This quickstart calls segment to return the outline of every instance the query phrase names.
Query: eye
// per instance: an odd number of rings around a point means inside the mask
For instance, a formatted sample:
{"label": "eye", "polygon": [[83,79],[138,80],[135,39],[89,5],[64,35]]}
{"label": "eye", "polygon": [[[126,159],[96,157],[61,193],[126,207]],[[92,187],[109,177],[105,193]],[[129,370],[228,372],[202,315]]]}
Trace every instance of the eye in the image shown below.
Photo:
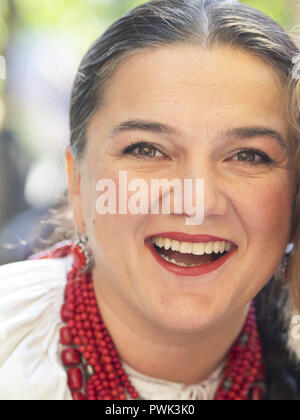
{"label": "eye", "polygon": [[275,162],[268,156],[268,155],[261,151],[254,149],[244,149],[234,156],[238,158],[232,160],[238,161],[247,165],[269,165]]}
{"label": "eye", "polygon": [[131,155],[138,159],[146,160],[167,158],[166,157],[156,146],[151,143],[145,142],[139,142],[131,145],[125,148],[122,153],[126,155]]}

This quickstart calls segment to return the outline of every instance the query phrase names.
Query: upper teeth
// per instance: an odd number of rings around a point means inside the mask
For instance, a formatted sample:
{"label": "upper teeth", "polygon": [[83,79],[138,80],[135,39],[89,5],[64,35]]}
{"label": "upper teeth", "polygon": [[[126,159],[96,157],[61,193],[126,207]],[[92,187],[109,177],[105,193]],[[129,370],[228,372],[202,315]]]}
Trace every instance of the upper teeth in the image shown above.
{"label": "upper teeth", "polygon": [[171,249],[174,251],[178,251],[185,254],[189,254],[200,255],[216,253],[216,254],[220,253],[224,253],[224,251],[230,251],[233,247],[233,243],[224,241],[219,242],[197,243],[181,242],[167,238],[158,237],[154,237],[151,241],[159,247],[167,250]]}

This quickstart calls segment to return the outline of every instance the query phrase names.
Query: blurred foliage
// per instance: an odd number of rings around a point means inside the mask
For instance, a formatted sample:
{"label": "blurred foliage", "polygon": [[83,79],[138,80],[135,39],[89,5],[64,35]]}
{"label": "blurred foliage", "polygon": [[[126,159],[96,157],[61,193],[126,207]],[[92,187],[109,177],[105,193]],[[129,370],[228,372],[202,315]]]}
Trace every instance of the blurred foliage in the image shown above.
{"label": "blurred foliage", "polygon": [[112,20],[124,13],[130,8],[143,2],[139,1],[127,0],[61,0],[57,1],[53,0],[43,0],[42,2],[38,0],[14,0],[19,10],[21,15],[23,15],[30,25],[39,26],[44,25],[59,26],[67,24],[77,24],[83,21],[86,23],[91,20],[91,25],[100,20]]}
{"label": "blurred foliage", "polygon": [[[131,8],[136,6],[145,2],[145,0],[31,0],[0,0],[0,29],[1,33],[0,46],[2,52],[8,37],[12,31],[26,28],[36,30],[54,30],[62,36],[76,36],[79,49],[84,49],[96,38],[115,20]],[[259,9],[266,13],[278,22],[284,26],[288,25],[292,17],[292,12],[287,14],[290,4],[295,4],[294,0],[242,0],[241,2]]]}
{"label": "blurred foliage", "polygon": [[27,29],[27,30],[46,31],[55,31],[56,35],[67,36],[75,36],[79,49],[85,48],[97,37],[115,20],[121,16],[131,8],[144,2],[140,0],[39,0],[0,0],[0,29],[1,33],[0,48],[2,51],[8,38],[12,31]]}
{"label": "blurred foliage", "polygon": [[286,28],[292,23],[293,15],[292,11],[292,7],[296,2],[289,0],[244,0],[240,2],[245,4],[258,9],[269,16],[281,25]]}

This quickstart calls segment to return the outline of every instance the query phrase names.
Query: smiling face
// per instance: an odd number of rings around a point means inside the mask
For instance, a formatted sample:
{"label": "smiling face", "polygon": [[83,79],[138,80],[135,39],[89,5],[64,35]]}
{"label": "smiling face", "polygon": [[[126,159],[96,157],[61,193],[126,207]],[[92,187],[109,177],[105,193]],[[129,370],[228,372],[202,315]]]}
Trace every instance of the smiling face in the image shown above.
{"label": "smiling face", "polygon": [[[94,274],[96,292],[106,304],[124,322],[141,317],[161,329],[175,332],[196,331],[212,327],[240,311],[255,296],[274,273],[282,257],[290,235],[293,199],[295,192],[294,180],[286,150],[275,136],[257,129],[255,134],[249,128],[260,127],[278,132],[285,142],[288,133],[280,84],[274,73],[265,63],[245,52],[224,47],[207,50],[187,45],[177,45],[172,47],[152,49],[131,56],[124,61],[112,78],[107,89],[105,103],[91,119],[87,132],[87,148],[81,161],[75,164],[69,155],[70,172],[70,191],[75,219],[78,229],[87,233],[96,263]],[[204,222],[197,226],[187,226],[185,222],[186,214],[155,215],[151,214],[99,215],[96,209],[97,198],[96,185],[101,178],[114,179],[119,195],[119,171],[127,171],[128,180],[142,177],[150,187],[151,179],[204,179]],[[238,245],[236,251],[224,264],[210,272],[194,276],[182,276],[163,267],[151,253],[145,239],[163,232],[179,232],[193,235],[205,234],[225,239]],[[155,128],[143,130],[127,126],[112,136],[112,129],[125,121],[151,122],[168,126],[168,130]],[[151,143],[142,147],[128,147],[138,142]]]}

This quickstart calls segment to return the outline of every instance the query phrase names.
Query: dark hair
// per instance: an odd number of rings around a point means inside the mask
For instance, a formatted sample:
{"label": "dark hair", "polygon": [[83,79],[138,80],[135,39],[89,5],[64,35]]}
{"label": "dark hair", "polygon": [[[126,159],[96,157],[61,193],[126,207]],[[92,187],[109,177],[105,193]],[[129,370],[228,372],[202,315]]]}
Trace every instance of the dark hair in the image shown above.
{"label": "dark hair", "polygon": [[[153,0],[131,10],[112,25],[92,46],[82,60],[73,88],[71,101],[70,120],[72,152],[76,159],[81,159],[84,155],[87,140],[86,133],[88,124],[92,116],[104,104],[106,89],[113,74],[127,57],[150,48],[166,47],[172,44],[188,43],[205,48],[216,46],[225,46],[246,51],[261,59],[275,71],[279,78],[286,98],[286,110],[289,123],[288,150],[293,157],[298,191],[295,198],[293,218],[293,234],[294,250],[290,258],[289,275],[295,303],[300,307],[299,278],[300,274],[300,199],[298,194],[300,181],[300,153],[299,78],[293,77],[294,64],[293,59],[300,52],[289,35],[272,19],[258,10],[232,0]],[[260,310],[259,323],[262,334],[267,371],[267,384],[266,399],[299,399],[299,390],[300,375],[296,373],[296,368],[285,352],[284,336],[285,332],[284,326],[273,323],[273,329],[269,328],[268,320],[273,310],[266,312],[266,288],[257,296],[257,305]],[[279,313],[283,308],[276,298],[272,300]],[[284,379],[294,386],[287,387],[284,383]],[[276,338],[269,331],[276,331]]]}

